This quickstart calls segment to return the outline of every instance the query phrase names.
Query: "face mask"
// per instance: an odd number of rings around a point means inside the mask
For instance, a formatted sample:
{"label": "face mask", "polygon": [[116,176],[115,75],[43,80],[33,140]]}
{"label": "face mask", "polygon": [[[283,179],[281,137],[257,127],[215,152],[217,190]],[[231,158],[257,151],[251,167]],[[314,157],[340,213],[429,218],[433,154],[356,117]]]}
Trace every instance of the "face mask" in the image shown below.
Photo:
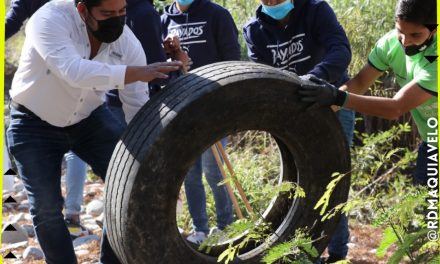
{"label": "face mask", "polygon": [[291,0],[286,0],[286,1],[277,5],[271,6],[266,5],[262,4],[262,12],[266,14],[276,20],[280,20],[287,16],[287,15],[294,7],[293,2],[292,4]]}
{"label": "face mask", "polygon": [[184,6],[192,4],[194,0],[177,0],[177,1],[180,5],[184,5]]}
{"label": "face mask", "polygon": [[103,20],[99,20],[95,19],[91,14],[90,16],[97,22],[98,26],[98,29],[93,31],[87,23],[86,24],[89,30],[96,39],[102,42],[106,43],[110,43],[116,41],[120,36],[122,34],[126,19],[126,15],[113,17]]}
{"label": "face mask", "polygon": [[399,42],[401,43],[402,47],[404,50],[406,55],[408,56],[412,56],[417,54],[423,51],[432,43],[433,39],[433,38],[431,35],[426,41],[419,45],[413,45],[405,47],[401,42],[400,39]]}

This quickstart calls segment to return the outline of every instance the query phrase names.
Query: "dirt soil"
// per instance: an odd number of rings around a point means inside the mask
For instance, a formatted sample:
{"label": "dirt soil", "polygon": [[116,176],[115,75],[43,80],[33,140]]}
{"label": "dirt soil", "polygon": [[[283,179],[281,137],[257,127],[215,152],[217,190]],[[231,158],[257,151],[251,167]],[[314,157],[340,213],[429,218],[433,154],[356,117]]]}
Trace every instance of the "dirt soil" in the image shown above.
{"label": "dirt soil", "polygon": [[[390,251],[384,259],[378,259],[375,254],[378,246],[382,237],[380,228],[379,230],[369,225],[364,225],[351,222],[350,227],[351,238],[350,238],[348,260],[354,264],[384,264],[391,255]],[[98,263],[99,255],[99,243],[96,241],[81,248],[90,251],[90,254],[78,257],[79,263],[84,264],[93,264]],[[85,193],[85,197],[84,202],[86,203],[91,200],[87,195],[90,191],[89,185],[93,185],[92,193],[95,194],[93,199],[100,199],[102,195],[101,191],[96,192],[96,183],[88,184],[86,182]],[[36,260],[24,261],[21,259],[4,259],[2,263],[27,264],[44,264],[45,262],[41,260]],[[8,219],[12,215],[19,213],[19,211],[3,212],[3,219]],[[13,250],[13,253],[20,256],[23,254],[24,248]],[[29,246],[38,246],[38,243],[33,239],[29,239]],[[19,224],[31,224],[31,221],[23,221]],[[97,235],[102,235],[100,230],[93,233]],[[0,250],[0,251],[3,256],[7,254],[4,250]],[[3,249],[8,244],[2,244]]]}

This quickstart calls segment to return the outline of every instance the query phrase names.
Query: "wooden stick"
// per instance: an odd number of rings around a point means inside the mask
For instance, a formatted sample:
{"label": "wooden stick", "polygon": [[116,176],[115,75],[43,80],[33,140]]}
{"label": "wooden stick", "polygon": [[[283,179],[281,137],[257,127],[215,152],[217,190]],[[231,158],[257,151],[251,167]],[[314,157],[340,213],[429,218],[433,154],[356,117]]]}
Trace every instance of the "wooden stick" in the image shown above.
{"label": "wooden stick", "polygon": [[215,144],[219,151],[229,171],[235,185],[240,195],[240,196],[244,203],[246,208],[249,213],[253,213],[253,210],[248,200],[247,199],[243,189],[236,176],[232,166],[222,145],[221,142],[218,142]]}
{"label": "wooden stick", "polygon": [[[240,208],[239,207],[237,200],[229,183],[226,181],[225,184],[230,197],[237,215],[239,219],[243,219],[243,215]],[[218,151],[214,144],[212,147],[211,145],[211,149],[216,160],[218,166],[220,170],[221,174],[225,181],[227,178],[225,172],[223,168],[223,165],[218,152]]]}

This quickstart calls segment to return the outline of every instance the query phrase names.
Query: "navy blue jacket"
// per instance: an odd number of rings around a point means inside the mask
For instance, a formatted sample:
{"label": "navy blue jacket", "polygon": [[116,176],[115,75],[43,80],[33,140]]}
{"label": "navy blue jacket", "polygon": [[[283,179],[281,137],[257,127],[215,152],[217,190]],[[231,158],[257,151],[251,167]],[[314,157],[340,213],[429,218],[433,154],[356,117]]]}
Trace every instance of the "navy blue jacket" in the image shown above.
{"label": "navy blue jacket", "polygon": [[5,38],[6,40],[12,36],[19,31],[22,26],[24,21],[30,17],[31,17],[33,13],[50,0],[12,0],[10,7],[6,15],[5,28]]}
{"label": "navy blue jacket", "polygon": [[282,26],[275,20],[261,12],[261,5],[256,12],[256,18],[251,19],[244,27],[243,32],[248,48],[248,55],[250,60],[294,72],[299,75],[312,74],[339,86],[348,81],[347,68],[351,60],[351,52],[349,42],[343,29],[330,6],[323,0],[294,0],[295,8],[291,11],[288,25]]}
{"label": "navy blue jacket", "polygon": [[154,7],[151,0],[126,0],[127,4],[127,11],[126,9],[127,18],[126,22],[128,26],[139,40],[144,50],[147,59],[147,63],[149,64],[157,62],[163,62],[167,60],[167,58],[162,46],[161,29],[161,25],[160,16]]}
{"label": "navy blue jacket", "polygon": [[[127,8],[126,12],[127,18],[126,22],[128,27],[132,30],[134,34],[139,40],[142,46],[146,56],[148,64],[166,61],[167,59],[166,55],[162,46],[161,27],[160,15],[155,9],[151,0],[126,0],[127,4]],[[117,90],[112,90],[106,93],[106,102],[112,106],[121,107],[122,105],[119,99]],[[160,85],[164,84],[164,80],[155,81],[149,83],[150,89],[150,94],[151,94],[160,89]]]}
{"label": "navy blue jacket", "polygon": [[238,40],[238,31],[232,17],[228,11],[222,7],[208,0],[195,0],[190,6],[187,12],[182,13],[177,9],[175,1],[172,5],[166,7],[164,13],[161,17],[163,34],[162,37],[164,38],[171,33],[179,36],[181,43],[183,49],[187,51],[193,62],[192,69],[212,63],[231,60],[240,60],[240,46]]}

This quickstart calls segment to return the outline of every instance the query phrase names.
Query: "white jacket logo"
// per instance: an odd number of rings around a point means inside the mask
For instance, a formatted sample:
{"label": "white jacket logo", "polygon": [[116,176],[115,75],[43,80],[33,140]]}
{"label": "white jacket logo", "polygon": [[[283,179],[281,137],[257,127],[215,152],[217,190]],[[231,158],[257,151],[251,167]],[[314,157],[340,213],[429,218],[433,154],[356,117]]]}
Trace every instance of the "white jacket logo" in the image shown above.
{"label": "white jacket logo", "polygon": [[301,55],[304,48],[303,43],[303,37],[306,35],[303,33],[292,37],[289,41],[282,43],[274,45],[268,45],[267,48],[269,48],[272,54],[273,61],[273,65],[279,68],[284,69],[288,69],[290,65],[294,68],[292,65],[298,62],[310,59],[310,55],[302,58],[293,60],[291,60]]}
{"label": "white jacket logo", "polygon": [[168,33],[171,34],[179,36],[180,40],[181,40],[181,44],[204,43],[206,42],[206,40],[195,40],[200,38],[204,33],[204,28],[207,23],[208,22],[198,22],[196,23],[190,23],[179,25],[170,26],[168,29]]}

